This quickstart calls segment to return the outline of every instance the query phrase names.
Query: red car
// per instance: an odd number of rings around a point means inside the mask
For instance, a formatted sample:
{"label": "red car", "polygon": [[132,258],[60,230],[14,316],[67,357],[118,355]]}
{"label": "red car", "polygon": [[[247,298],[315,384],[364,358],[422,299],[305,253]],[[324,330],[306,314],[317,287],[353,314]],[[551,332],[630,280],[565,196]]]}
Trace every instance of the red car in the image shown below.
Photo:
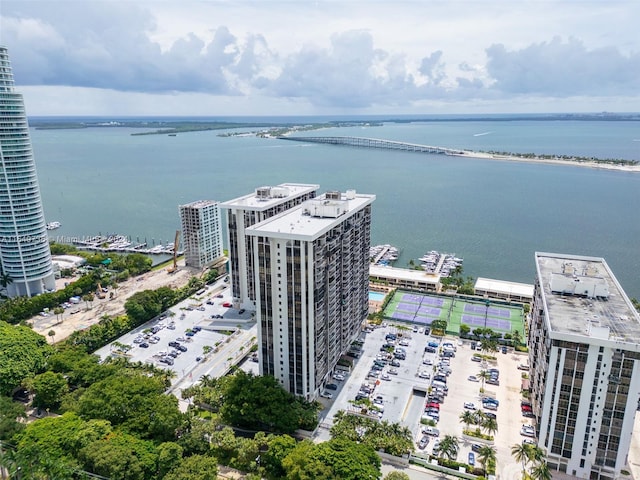
{"label": "red car", "polygon": [[229,302],[224,302],[222,305],[222,306],[227,308],[232,307],[232,304]]}

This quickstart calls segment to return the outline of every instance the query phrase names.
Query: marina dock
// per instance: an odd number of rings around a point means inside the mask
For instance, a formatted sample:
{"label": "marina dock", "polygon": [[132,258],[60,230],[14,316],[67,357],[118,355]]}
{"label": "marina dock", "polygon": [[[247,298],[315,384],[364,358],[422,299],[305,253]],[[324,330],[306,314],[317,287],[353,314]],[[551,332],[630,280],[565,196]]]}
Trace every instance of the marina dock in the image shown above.
{"label": "marina dock", "polygon": [[[148,255],[174,255],[174,243],[169,243],[165,245],[160,244],[149,247],[147,242],[132,242],[128,236],[116,234],[110,235],[98,235],[90,237],[65,237],[51,238],[58,243],[70,243],[82,250],[86,250],[107,253],[113,252],[120,253],[138,253]],[[177,255],[183,255],[184,251],[178,250]]]}

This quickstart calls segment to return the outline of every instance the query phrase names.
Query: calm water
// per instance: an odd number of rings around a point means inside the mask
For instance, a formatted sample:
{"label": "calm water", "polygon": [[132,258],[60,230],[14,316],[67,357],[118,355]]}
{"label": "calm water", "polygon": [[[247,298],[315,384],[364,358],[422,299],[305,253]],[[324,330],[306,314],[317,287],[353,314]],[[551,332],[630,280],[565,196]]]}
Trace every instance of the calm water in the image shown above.
{"label": "calm water", "polygon": [[[322,190],[351,188],[376,195],[371,243],[390,243],[402,249],[397,266],[403,266],[432,249],[453,253],[464,258],[465,274],[532,283],[535,275],[533,256],[535,250],[601,256],[605,258],[630,296],[640,297],[640,217],[640,175],[567,166],[543,165],[306,144],[248,137],[219,137],[217,132],[189,133],[171,137],[165,135],[131,136],[132,128],[96,128],[80,130],[35,130],[31,132],[47,221],[61,221],[62,227],[54,235],[74,236],[119,233],[150,243],[170,242],[179,226],[178,205],[200,199],[226,200],[248,193],[258,186],[290,182],[319,183]],[[467,122],[425,122],[406,124],[386,124],[380,127],[327,129],[313,134],[362,136],[460,148],[640,159],[640,122],[522,121]]]}

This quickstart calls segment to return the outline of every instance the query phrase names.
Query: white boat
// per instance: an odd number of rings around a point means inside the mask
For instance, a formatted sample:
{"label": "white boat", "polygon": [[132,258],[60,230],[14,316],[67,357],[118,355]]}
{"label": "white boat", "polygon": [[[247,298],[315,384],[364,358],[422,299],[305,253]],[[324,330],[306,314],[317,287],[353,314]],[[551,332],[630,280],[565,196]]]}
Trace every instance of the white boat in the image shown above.
{"label": "white boat", "polygon": [[61,227],[61,223],[56,221],[45,224],[47,225],[46,226],[46,229],[49,230],[53,230],[58,228]]}

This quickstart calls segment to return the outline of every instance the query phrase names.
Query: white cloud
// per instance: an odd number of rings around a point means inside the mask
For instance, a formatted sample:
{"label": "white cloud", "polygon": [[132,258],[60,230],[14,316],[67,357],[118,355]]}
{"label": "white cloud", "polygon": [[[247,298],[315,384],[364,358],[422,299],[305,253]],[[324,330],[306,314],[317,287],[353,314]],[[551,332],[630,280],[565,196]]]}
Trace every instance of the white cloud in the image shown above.
{"label": "white cloud", "polygon": [[[613,110],[620,104],[627,110],[639,110],[640,44],[635,19],[640,17],[640,4],[623,0],[578,3],[564,0],[532,1],[525,0],[375,1],[260,2],[246,1],[161,1],[93,0],[89,2],[3,0],[0,20],[1,42],[9,48],[17,86],[42,101],[28,100],[32,114],[79,114],[69,108],[100,113],[161,114],[170,106],[199,115],[203,107],[214,113],[234,114],[234,105],[244,113],[337,113],[455,111],[510,108],[522,112],[534,107],[554,111],[569,106],[580,111]],[[86,103],[78,105],[67,96],[80,92]]]}

